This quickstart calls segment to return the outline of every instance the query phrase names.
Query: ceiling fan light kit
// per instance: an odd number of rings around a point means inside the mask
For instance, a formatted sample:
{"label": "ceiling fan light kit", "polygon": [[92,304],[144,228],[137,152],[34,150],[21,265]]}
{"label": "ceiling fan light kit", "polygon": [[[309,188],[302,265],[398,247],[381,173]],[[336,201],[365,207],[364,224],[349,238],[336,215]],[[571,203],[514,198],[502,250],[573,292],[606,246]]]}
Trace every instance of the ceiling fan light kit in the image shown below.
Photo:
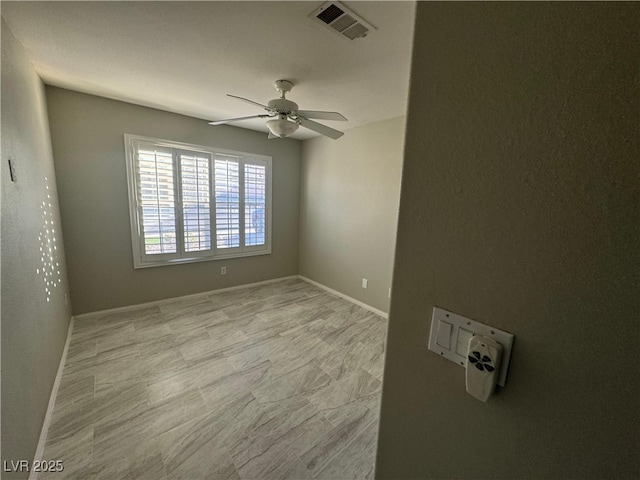
{"label": "ceiling fan light kit", "polygon": [[310,118],[326,120],[347,121],[345,117],[338,112],[299,110],[296,103],[284,97],[293,87],[293,83],[288,80],[278,80],[273,83],[275,88],[281,94],[280,98],[270,100],[266,105],[241,97],[228,94],[228,96],[264,108],[268,113],[208,122],[212,125],[219,125],[242,120],[258,118],[272,118],[265,123],[270,132],[269,138],[283,138],[291,135],[296,132],[299,125],[333,139],[340,138],[344,133],[316,122]]}
{"label": "ceiling fan light kit", "polygon": [[[266,124],[271,133],[276,137],[283,138],[295,133],[299,126],[297,123],[287,120],[287,115],[279,115],[278,119],[267,120]],[[271,139],[273,137],[270,135]]]}

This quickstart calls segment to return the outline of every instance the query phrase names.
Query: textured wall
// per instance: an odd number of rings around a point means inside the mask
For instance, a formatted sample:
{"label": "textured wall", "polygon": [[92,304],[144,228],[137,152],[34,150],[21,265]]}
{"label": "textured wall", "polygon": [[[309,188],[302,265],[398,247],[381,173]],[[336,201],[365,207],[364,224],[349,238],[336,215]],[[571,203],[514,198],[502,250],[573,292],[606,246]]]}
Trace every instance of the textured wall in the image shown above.
{"label": "textured wall", "polygon": [[[388,311],[388,290],[391,284],[404,135],[405,116],[350,130],[336,142],[322,137],[303,141],[302,194],[300,212],[300,274],[381,310]],[[366,290],[361,287],[361,278],[368,278],[368,286]]]}
{"label": "textured wall", "polygon": [[[583,479],[640,478],[638,331],[640,314],[639,143],[639,113],[640,3],[509,2],[483,3],[418,3],[398,231],[376,477],[381,478]],[[516,334],[507,386],[485,404],[465,393],[463,368],[428,351],[426,346],[432,306],[436,305]]]}
{"label": "textured wall", "polygon": [[[268,140],[266,134],[228,126],[212,127],[202,120],[53,87],[47,87],[52,142],[60,191],[60,205],[66,243],[71,291],[76,314],[140,303],[297,274],[298,258],[298,223],[300,142],[296,140]],[[272,173],[273,190],[272,203],[273,218],[272,255],[267,255],[133,270],[124,144],[124,133],[268,155],[273,156]],[[227,265],[227,276],[220,276],[220,265]]]}
{"label": "textured wall", "polygon": [[[0,171],[2,190],[1,231],[1,266],[2,328],[1,332],[2,432],[2,460],[6,462],[33,459],[57,369],[63,349],[71,313],[63,298],[68,290],[55,179],[43,84],[37,76],[22,47],[13,36],[6,24],[2,20],[2,102],[1,106],[2,142],[2,163]],[[11,182],[7,164],[9,158],[15,163],[17,182]],[[27,473],[17,474],[2,472],[2,478],[26,478]]]}

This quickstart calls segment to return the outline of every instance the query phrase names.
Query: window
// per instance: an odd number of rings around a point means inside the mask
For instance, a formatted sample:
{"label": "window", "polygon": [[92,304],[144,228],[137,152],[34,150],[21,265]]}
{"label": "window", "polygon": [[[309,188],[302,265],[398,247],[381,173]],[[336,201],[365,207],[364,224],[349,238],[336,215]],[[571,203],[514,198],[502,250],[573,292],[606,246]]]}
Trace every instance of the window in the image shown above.
{"label": "window", "polygon": [[271,157],[186,144],[129,135],[125,135],[134,267],[138,268],[270,253],[271,209]]}

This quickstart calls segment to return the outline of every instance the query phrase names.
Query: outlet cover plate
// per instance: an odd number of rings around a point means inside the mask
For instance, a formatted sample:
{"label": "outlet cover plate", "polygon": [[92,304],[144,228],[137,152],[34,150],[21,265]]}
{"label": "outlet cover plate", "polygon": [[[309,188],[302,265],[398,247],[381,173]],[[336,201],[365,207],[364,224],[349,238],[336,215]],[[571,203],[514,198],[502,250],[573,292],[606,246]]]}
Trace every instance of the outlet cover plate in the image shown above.
{"label": "outlet cover plate", "polygon": [[501,386],[505,385],[514,338],[513,334],[498,329],[451,312],[438,307],[434,307],[432,317],[428,347],[432,351],[457,364],[466,368],[468,344],[471,337],[475,334],[486,336],[500,343],[503,348],[500,371],[497,382]]}

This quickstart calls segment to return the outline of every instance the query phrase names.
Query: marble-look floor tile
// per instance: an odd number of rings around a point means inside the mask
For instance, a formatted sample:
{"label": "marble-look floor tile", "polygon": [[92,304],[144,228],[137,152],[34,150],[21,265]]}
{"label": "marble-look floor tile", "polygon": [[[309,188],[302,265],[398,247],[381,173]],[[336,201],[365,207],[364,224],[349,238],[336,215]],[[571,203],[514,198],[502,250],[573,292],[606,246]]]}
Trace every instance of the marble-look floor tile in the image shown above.
{"label": "marble-look floor tile", "polygon": [[272,376],[269,381],[263,383],[252,391],[254,395],[262,405],[270,410],[276,409],[280,410],[284,408],[285,402],[292,400],[297,400],[301,397],[306,399],[316,391],[321,389],[330,383],[332,380],[315,362],[311,362],[285,374]]}
{"label": "marble-look floor tile", "polygon": [[271,479],[294,480],[313,480],[313,477],[297,456],[293,455],[283,447],[275,447],[265,452],[264,456],[254,457],[245,463],[240,464],[238,471],[241,479]]}
{"label": "marble-look floor tile", "polygon": [[376,422],[371,422],[351,443],[340,452],[320,470],[313,475],[316,480],[329,480],[342,479],[347,480],[364,479],[369,480],[374,478],[375,459],[377,442],[377,426]]}
{"label": "marble-look floor tile", "polygon": [[171,338],[167,337],[161,337],[146,341],[142,341],[137,344],[140,358],[139,363],[139,368],[143,373],[145,379],[149,379],[155,376],[169,371],[173,371],[183,369],[187,366],[187,362],[179,349],[173,348]]}
{"label": "marble-look floor tile", "polygon": [[271,362],[267,360],[252,367],[241,371],[236,371],[230,372],[223,376],[217,378],[199,388],[200,392],[205,400],[213,407],[217,407],[235,395],[248,393],[262,385],[269,383],[271,379],[270,368],[271,370]]}
{"label": "marble-look floor tile", "polygon": [[54,406],[51,423],[49,428],[47,440],[58,440],[71,437],[80,430],[88,426],[100,426],[116,420],[123,421],[136,416],[147,408],[149,404],[146,390],[141,383],[123,385],[106,394],[78,401],[69,405]]}
{"label": "marble-look floor tile", "polygon": [[97,340],[90,340],[84,341],[76,341],[72,343],[69,347],[67,354],[66,362],[69,363],[77,362],[88,358],[95,357],[97,353]]}
{"label": "marble-look floor tile", "polygon": [[189,315],[178,316],[166,322],[166,325],[171,329],[172,333],[176,333],[187,332],[195,330],[201,330],[214,324],[226,321],[229,317],[222,311],[211,311],[207,313],[198,314],[194,313]]}
{"label": "marble-look floor tile", "polygon": [[93,398],[95,391],[95,376],[91,375],[86,377],[80,376],[64,376],[63,374],[61,380],[56,399],[59,409],[76,402]]}
{"label": "marble-look floor tile", "polygon": [[324,306],[336,311],[341,311],[353,307],[351,303],[335,295],[320,290],[317,295],[310,296],[307,298],[298,302],[301,306],[308,307],[315,306],[313,307]]}
{"label": "marble-look floor tile", "polygon": [[333,460],[341,454],[351,443],[355,441],[362,432],[371,425],[375,423],[376,418],[374,414],[365,409],[358,412],[354,412],[330,430],[309,449],[301,455],[301,459],[309,471],[315,476],[325,468],[329,466]]}
{"label": "marble-look floor tile", "polygon": [[331,352],[332,349],[326,343],[319,339],[310,339],[303,336],[298,338],[289,349],[284,349],[270,353],[269,358],[274,365],[274,371],[283,375],[302,367],[311,363],[317,365],[317,359]]}
{"label": "marble-look floor tile", "polygon": [[123,323],[104,333],[96,339],[97,345],[97,354],[107,351],[127,345],[135,345],[136,343],[135,329],[132,321]]}
{"label": "marble-look floor tile", "polygon": [[319,363],[322,368],[335,379],[338,379],[345,375],[356,371],[361,368],[367,371],[377,371],[378,363],[382,361],[381,356],[371,347],[360,342],[356,342],[345,346],[338,350],[332,348],[325,354],[319,356]]}
{"label": "marble-look floor tile", "polygon": [[373,343],[379,341],[383,333],[386,332],[386,327],[372,315],[370,318],[362,320],[358,323],[348,324],[336,330],[320,335],[323,340],[335,348],[339,349],[357,342],[368,343]]}
{"label": "marble-look floor tile", "polygon": [[302,451],[305,445],[314,443],[321,438],[332,428],[331,424],[306,401],[301,399],[295,405],[291,405],[289,410],[271,419],[254,430],[239,442],[231,446],[231,454],[235,465],[242,478],[278,478],[274,472],[281,471],[279,475],[286,476],[286,472],[293,466],[295,471],[301,470],[295,465],[286,465],[295,454],[296,463],[300,462],[297,456]]}
{"label": "marble-look floor tile", "polygon": [[135,339],[137,343],[142,342],[146,342],[162,338],[169,338],[173,332],[162,316],[158,315],[152,319],[136,321],[134,321]]}
{"label": "marble-look floor tile", "polygon": [[337,381],[333,381],[325,387],[319,390],[309,397],[309,401],[334,425],[342,423],[345,419],[354,415],[359,415],[368,410],[373,417],[377,417],[377,405],[369,401],[369,397],[359,398],[355,398],[343,389]]}
{"label": "marble-look floor tile", "polygon": [[158,436],[187,422],[195,416],[201,415],[206,403],[197,390],[192,390],[155,405],[148,407],[132,417],[114,420],[94,428],[94,465],[98,458],[104,460],[129,456],[141,445],[149,449],[135,455],[154,455],[158,447],[156,443]]}
{"label": "marble-look floor tile", "polygon": [[215,479],[244,480],[373,478],[373,473],[387,322],[375,314],[296,278],[113,313],[94,314],[75,323],[45,447],[45,457],[64,460],[64,473],[41,475],[40,479],[49,478],[94,480],[139,479]]}
{"label": "marble-look floor tile", "polygon": [[237,370],[245,370],[270,359],[270,356],[286,347],[286,342],[278,336],[274,337],[264,338],[249,336],[249,340],[238,347],[227,350],[224,354],[230,364]]}
{"label": "marble-look floor tile", "polygon": [[94,431],[93,426],[90,425],[80,428],[65,438],[56,439],[48,438],[45,444],[42,460],[58,460],[62,461],[63,470],[59,472],[40,473],[38,479],[64,479],[81,478],[85,476],[89,476],[93,474],[93,439]]}
{"label": "marble-look floor tile", "polygon": [[299,316],[302,320],[297,322],[292,328],[280,332],[280,335],[287,337],[292,336],[298,336],[304,334],[308,335],[314,338],[318,338],[321,334],[331,332],[350,323],[348,317],[341,314],[325,306],[319,306],[308,308],[302,308],[301,313]]}
{"label": "marble-look floor tile", "polygon": [[348,393],[350,399],[360,399],[378,396],[381,390],[382,382],[371,375],[362,369],[356,369],[354,372],[337,381],[337,383],[344,391]]}
{"label": "marble-look floor tile", "polygon": [[205,362],[195,363],[187,363],[186,367],[181,368],[174,370],[168,370],[150,377],[145,383],[150,400],[154,404],[191,389],[204,385],[224,376],[234,371],[230,364],[225,358],[219,357]]}
{"label": "marble-look floor tile", "polygon": [[99,450],[94,452],[94,460],[93,469],[96,480],[136,479],[145,480],[168,480],[161,454],[154,442],[145,442],[129,445],[127,449],[123,449],[115,456],[101,454]]}
{"label": "marble-look floor tile", "polygon": [[69,376],[73,375],[78,376],[85,376],[103,374],[110,372],[119,372],[123,365],[131,365],[134,361],[139,359],[139,353],[137,345],[128,344],[123,346],[114,348],[110,350],[102,352],[92,357],[79,360],[73,360],[66,363],[63,374]]}
{"label": "marble-look floor tile", "polygon": [[249,393],[226,403],[222,407],[197,416],[159,436],[158,441],[161,450],[168,475],[172,478],[176,475],[186,478],[187,473],[198,474],[195,478],[218,478],[204,475],[208,472],[233,479],[235,468],[227,449],[230,444],[237,442],[250,431],[261,425],[266,421],[266,417],[255,400]]}

